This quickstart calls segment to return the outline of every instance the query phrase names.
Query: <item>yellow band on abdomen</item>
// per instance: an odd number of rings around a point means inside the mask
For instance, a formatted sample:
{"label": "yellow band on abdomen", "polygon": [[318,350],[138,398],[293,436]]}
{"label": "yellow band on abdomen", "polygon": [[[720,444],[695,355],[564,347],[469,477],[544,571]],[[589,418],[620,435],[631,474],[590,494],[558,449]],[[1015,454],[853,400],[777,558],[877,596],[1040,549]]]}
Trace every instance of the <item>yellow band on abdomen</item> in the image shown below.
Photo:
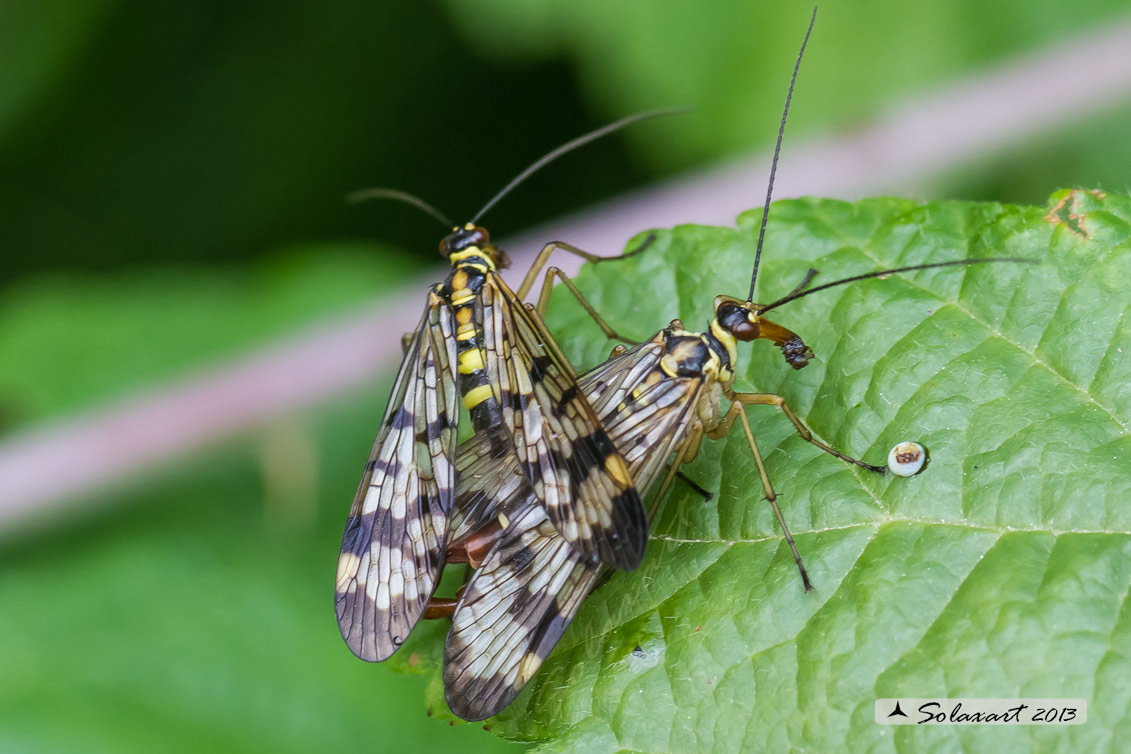
{"label": "yellow band on abdomen", "polygon": [[469,411],[474,407],[485,401],[493,396],[493,392],[490,385],[482,385],[473,389],[464,395],[462,400],[464,408]]}
{"label": "yellow band on abdomen", "polygon": [[463,374],[471,374],[475,372],[483,370],[485,367],[482,350],[477,348],[473,348],[462,353],[459,358],[458,373]]}

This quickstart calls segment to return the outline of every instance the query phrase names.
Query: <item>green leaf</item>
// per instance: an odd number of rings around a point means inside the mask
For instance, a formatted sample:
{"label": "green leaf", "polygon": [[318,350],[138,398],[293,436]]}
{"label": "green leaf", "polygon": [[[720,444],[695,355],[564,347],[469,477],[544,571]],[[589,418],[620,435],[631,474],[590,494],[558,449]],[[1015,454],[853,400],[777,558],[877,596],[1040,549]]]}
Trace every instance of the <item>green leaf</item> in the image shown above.
{"label": "green leaf", "polygon": [[[772,211],[757,299],[770,301],[792,289],[811,265],[821,271],[816,283],[880,268],[962,258],[1017,256],[1040,260],[1039,265],[997,264],[933,270],[845,285],[776,309],[773,318],[799,333],[818,355],[808,368],[794,373],[769,343],[742,350],[737,389],[779,393],[822,441],[873,463],[883,463],[892,444],[911,438],[929,447],[932,463],[913,478],[882,477],[845,464],[801,440],[782,413],[770,407],[748,409],[767,468],[816,588],[806,594],[762,492],[757,471],[741,431],[705,446],[684,472],[717,495],[707,503],[678,481],[658,515],[646,561],[636,573],[618,573],[588,599],[554,653],[520,697],[490,725],[503,737],[542,742],[544,751],[720,752],[725,751],[1093,751],[1108,748],[1128,726],[1131,614],[1124,604],[1131,582],[1131,333],[1124,321],[1131,302],[1131,198],[1062,191],[1049,208],[877,199],[851,203],[813,199],[779,202]],[[733,229],[686,226],[660,232],[655,246],[633,260],[587,267],[578,277],[579,286],[617,330],[641,339],[679,315],[692,330],[706,326],[715,294],[745,296],[760,212],[751,212]],[[1075,727],[887,728],[873,723],[873,700],[893,696],[1006,697],[1079,697],[1089,700],[1088,725]],[[570,356],[589,366],[605,357],[608,346],[578,308],[558,296],[551,320]]]}

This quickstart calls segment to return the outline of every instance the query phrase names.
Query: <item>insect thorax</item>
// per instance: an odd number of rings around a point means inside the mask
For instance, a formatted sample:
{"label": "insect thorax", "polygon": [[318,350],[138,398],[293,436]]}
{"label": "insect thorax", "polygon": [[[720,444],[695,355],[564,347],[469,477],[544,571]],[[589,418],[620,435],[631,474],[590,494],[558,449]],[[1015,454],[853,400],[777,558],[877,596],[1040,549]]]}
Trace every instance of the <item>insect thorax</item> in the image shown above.
{"label": "insect thorax", "polygon": [[489,232],[485,228],[469,223],[461,227],[457,227],[439,243],[440,253],[451,261],[453,268],[463,265],[475,264],[483,267],[483,272],[503,269],[510,265],[506,253],[490,242]]}

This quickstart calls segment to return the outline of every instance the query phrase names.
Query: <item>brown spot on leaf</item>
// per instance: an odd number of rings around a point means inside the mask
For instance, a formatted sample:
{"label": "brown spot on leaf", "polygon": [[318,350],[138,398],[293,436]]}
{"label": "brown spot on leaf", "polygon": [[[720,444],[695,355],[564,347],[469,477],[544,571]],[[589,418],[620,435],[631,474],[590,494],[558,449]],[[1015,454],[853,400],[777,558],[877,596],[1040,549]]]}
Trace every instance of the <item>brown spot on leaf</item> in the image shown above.
{"label": "brown spot on leaf", "polygon": [[1055,225],[1060,224],[1064,226],[1071,232],[1085,239],[1090,237],[1085,223],[1086,215],[1080,208],[1080,199],[1082,194],[1087,194],[1098,199],[1103,199],[1106,195],[1098,191],[1084,191],[1073,189],[1068,192],[1049,212],[1044,219]]}
{"label": "brown spot on leaf", "polygon": [[413,652],[409,655],[408,659],[408,663],[410,667],[417,667],[420,662],[420,658],[418,653]]}

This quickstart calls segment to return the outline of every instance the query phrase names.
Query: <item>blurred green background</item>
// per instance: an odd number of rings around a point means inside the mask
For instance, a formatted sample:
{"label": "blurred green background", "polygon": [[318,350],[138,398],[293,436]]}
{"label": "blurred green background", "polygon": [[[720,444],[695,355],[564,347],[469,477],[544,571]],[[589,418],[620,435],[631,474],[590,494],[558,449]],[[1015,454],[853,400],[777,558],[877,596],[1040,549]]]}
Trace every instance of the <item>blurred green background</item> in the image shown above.
{"label": "blurred green background", "polygon": [[[471,213],[530,160],[574,135],[642,108],[690,104],[696,111],[605,139],[549,168],[492,211],[488,222],[501,236],[662,177],[766,147],[773,136],[788,74],[812,7],[804,3],[486,0],[404,3],[53,1],[8,0],[0,8],[0,432],[8,436],[228,359],[322,317],[352,310],[434,267],[440,229],[420,213],[394,204],[345,205],[345,193],[369,185],[395,186],[421,195],[458,219]],[[425,715],[422,680],[356,661],[340,641],[331,611],[331,583],[342,524],[383,405],[387,383],[313,412],[290,416],[97,498],[103,505],[58,513],[36,528],[0,533],[0,751],[397,751],[518,749],[471,726],[449,726]],[[831,1],[822,4],[791,116],[790,137],[858,129],[898,101],[1124,17],[1127,2]],[[1014,144],[994,158],[932,178],[925,196],[1041,203],[1055,187],[1077,185],[1125,192],[1131,171],[1130,102],[1115,102],[1071,126]]]}

